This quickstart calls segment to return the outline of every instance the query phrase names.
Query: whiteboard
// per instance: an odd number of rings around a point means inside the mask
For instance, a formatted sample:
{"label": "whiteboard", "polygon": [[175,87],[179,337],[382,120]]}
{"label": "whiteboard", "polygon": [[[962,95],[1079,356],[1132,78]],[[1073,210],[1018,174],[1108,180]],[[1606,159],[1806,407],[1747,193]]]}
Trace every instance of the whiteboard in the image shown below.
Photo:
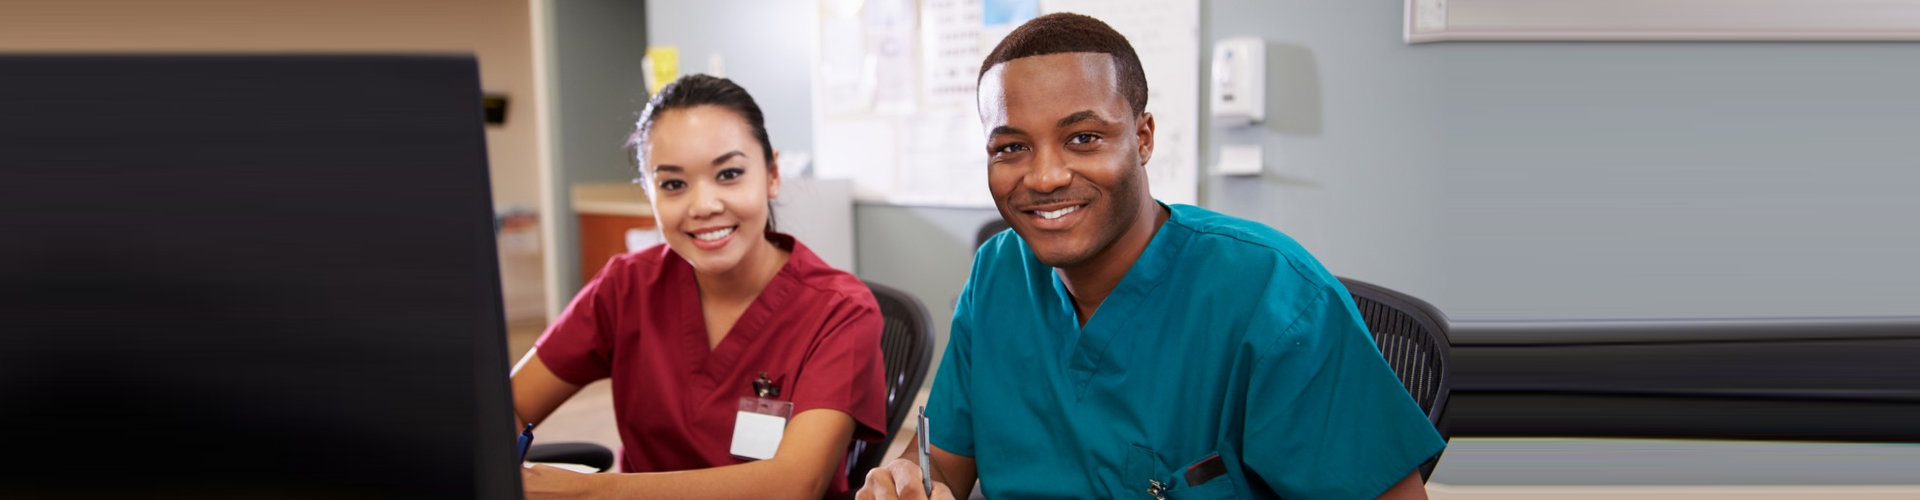
{"label": "whiteboard", "polygon": [[1153,196],[1168,203],[1196,203],[1198,180],[1199,1],[1087,0],[818,0],[819,22],[813,53],[813,172],[820,177],[852,179],[855,200],[888,204],[988,208],[994,206],[987,187],[985,137],[975,107],[976,80],[981,60],[1011,29],[1042,12],[1076,12],[1101,19],[1129,38],[1140,58],[1149,83],[1149,111],[1156,117],[1156,149],[1146,168]]}

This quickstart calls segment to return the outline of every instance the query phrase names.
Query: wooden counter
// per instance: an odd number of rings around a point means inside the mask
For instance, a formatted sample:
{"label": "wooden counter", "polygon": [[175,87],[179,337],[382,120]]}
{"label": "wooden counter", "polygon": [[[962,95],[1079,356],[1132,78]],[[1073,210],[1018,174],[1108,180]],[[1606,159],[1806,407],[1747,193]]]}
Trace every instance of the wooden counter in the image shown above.
{"label": "wooden counter", "polygon": [[642,186],[629,183],[576,184],[572,189],[572,207],[578,222],[581,280],[589,280],[595,276],[608,260],[617,255],[628,253],[627,234],[631,229],[653,230],[657,227],[650,203]]}

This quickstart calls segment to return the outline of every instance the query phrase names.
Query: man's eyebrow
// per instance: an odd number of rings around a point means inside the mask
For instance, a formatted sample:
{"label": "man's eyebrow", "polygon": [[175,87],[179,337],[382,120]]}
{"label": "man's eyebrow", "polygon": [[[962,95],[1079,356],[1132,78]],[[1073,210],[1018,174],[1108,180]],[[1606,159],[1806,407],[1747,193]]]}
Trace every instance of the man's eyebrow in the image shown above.
{"label": "man's eyebrow", "polygon": [[1083,121],[1093,121],[1100,125],[1108,125],[1113,123],[1101,117],[1092,110],[1083,110],[1064,117],[1056,123],[1056,128],[1064,128]]}
{"label": "man's eyebrow", "polygon": [[[1070,114],[1056,123],[1056,128],[1064,128],[1085,121],[1093,121],[1100,125],[1108,125],[1114,123],[1103,118],[1093,110],[1084,110]],[[1002,125],[994,128],[990,132],[989,136],[1008,135],[1028,135],[1025,131],[1011,126]]]}

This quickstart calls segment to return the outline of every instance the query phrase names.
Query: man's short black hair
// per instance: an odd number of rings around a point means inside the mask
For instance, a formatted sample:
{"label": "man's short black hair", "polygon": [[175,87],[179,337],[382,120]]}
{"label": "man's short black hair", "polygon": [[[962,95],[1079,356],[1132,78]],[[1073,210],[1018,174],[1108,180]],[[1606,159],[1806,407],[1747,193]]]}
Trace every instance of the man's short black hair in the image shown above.
{"label": "man's short black hair", "polygon": [[1054,13],[1032,19],[1009,33],[986,57],[980,69],[980,78],[993,66],[1020,58],[1061,53],[1103,53],[1112,56],[1116,72],[1118,92],[1128,101],[1135,115],[1144,113],[1148,98],[1148,87],[1142,66],[1134,49],[1125,37],[1100,20],[1084,15],[1069,13]]}

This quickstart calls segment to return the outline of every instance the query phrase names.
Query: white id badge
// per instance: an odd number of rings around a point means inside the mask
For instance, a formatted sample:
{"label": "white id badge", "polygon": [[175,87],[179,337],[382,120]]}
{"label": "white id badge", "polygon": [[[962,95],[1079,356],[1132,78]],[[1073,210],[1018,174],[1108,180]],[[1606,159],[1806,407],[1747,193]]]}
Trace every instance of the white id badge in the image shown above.
{"label": "white id badge", "polygon": [[729,452],[736,457],[752,460],[761,460],[773,457],[783,436],[786,423],[792,413],[793,403],[758,397],[741,397]]}

